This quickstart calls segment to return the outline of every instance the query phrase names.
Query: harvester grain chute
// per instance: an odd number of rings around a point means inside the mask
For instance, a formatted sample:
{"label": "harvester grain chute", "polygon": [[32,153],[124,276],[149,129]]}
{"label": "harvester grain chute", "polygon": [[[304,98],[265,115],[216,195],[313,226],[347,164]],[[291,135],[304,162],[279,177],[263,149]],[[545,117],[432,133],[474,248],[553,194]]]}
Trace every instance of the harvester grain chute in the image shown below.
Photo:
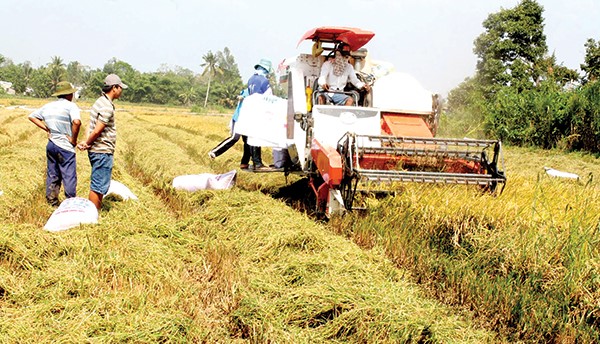
{"label": "harvester grain chute", "polygon": [[[355,28],[337,27],[320,27],[307,31],[298,44],[305,40],[313,40],[312,52],[284,60],[279,67],[280,82],[288,83],[287,146],[294,165],[285,172],[307,175],[317,201],[317,210],[328,215],[353,209],[357,192],[370,189],[369,185],[376,185],[378,190],[385,190],[387,185],[400,182],[438,183],[475,185],[491,192],[501,192],[506,181],[503,169],[501,143],[494,140],[436,138],[441,104],[440,96],[422,88],[419,83],[408,75],[395,72],[388,63],[372,61],[363,46],[374,36],[372,32]],[[321,67],[327,56],[341,44],[350,46],[350,59],[360,80],[371,85],[371,93],[354,89],[350,84],[343,92],[354,95],[358,99],[353,106],[323,105],[316,104],[317,82]]]}

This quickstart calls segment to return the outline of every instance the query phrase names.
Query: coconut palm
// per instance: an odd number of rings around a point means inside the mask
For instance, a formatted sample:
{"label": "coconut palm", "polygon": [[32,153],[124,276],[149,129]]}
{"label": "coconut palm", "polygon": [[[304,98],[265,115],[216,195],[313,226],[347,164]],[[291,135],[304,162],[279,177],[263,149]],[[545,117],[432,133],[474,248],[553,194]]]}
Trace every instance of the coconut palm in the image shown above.
{"label": "coconut palm", "polygon": [[204,107],[206,107],[208,98],[210,92],[210,88],[212,77],[217,73],[222,74],[223,72],[218,63],[218,56],[210,51],[201,58],[205,61],[200,66],[204,68],[202,76],[208,75],[208,85],[205,98]]}
{"label": "coconut palm", "polygon": [[64,61],[58,56],[54,56],[49,64],[49,74],[51,81],[53,92],[56,88],[56,85],[61,81],[62,81],[66,73]]}
{"label": "coconut palm", "polygon": [[179,98],[182,102],[184,105],[189,106],[196,98],[195,90],[194,87],[192,87],[187,90],[180,94],[179,93]]}

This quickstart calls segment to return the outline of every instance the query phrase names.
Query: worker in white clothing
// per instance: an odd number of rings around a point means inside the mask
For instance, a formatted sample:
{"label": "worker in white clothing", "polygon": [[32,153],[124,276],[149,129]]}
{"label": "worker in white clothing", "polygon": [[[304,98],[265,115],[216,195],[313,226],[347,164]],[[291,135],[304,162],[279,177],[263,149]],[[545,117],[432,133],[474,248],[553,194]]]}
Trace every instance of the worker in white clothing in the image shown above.
{"label": "worker in white clothing", "polygon": [[348,94],[342,93],[349,80],[357,89],[364,89],[370,93],[370,86],[357,78],[354,68],[348,61],[349,49],[347,45],[340,44],[334,51],[334,57],[329,59],[322,65],[320,75],[318,79],[318,84],[321,90],[326,91],[318,95],[318,104],[325,104],[327,100],[336,105],[345,105],[349,106],[354,105],[354,99]]}

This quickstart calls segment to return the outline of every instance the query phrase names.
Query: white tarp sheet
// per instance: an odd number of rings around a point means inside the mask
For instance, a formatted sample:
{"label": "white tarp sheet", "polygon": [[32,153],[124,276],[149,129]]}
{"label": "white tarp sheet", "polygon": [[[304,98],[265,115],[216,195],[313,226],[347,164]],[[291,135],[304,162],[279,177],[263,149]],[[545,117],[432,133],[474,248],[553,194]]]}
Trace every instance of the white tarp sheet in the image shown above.
{"label": "white tarp sheet", "polygon": [[286,140],[287,126],[287,100],[276,96],[259,94],[253,94],[244,99],[241,107],[239,116],[234,128],[235,132],[242,135],[248,136],[248,144],[254,146],[259,146],[287,148]]}

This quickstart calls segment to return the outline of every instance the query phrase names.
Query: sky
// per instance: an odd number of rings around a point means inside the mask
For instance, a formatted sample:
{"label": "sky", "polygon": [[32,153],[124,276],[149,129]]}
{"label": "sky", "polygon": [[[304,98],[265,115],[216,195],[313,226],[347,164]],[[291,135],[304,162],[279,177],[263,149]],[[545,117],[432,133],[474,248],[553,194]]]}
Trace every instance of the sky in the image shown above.
{"label": "sky", "polygon": [[[306,31],[319,26],[350,26],[372,31],[376,34],[366,46],[372,59],[392,63],[397,71],[413,75],[427,90],[444,95],[474,73],[477,59],[473,52],[473,42],[484,30],[482,24],[489,14],[517,6],[519,0],[359,0],[333,1],[312,0],[294,1],[256,0],[51,0],[0,0],[0,25],[4,31],[0,36],[0,54],[18,64],[28,61],[36,68],[49,63],[54,56],[59,56],[66,63],[76,61],[92,68],[100,68],[112,58],[128,63],[140,72],[154,72],[162,68],[184,67],[198,73],[202,72],[203,55],[229,48],[245,82],[251,75],[255,64],[262,58],[270,59],[275,66],[285,58],[310,51],[312,42],[299,40]],[[544,21],[549,53],[554,53],[560,65],[579,71],[585,55],[585,42],[590,38],[600,41],[600,0],[537,0],[544,9]]]}

